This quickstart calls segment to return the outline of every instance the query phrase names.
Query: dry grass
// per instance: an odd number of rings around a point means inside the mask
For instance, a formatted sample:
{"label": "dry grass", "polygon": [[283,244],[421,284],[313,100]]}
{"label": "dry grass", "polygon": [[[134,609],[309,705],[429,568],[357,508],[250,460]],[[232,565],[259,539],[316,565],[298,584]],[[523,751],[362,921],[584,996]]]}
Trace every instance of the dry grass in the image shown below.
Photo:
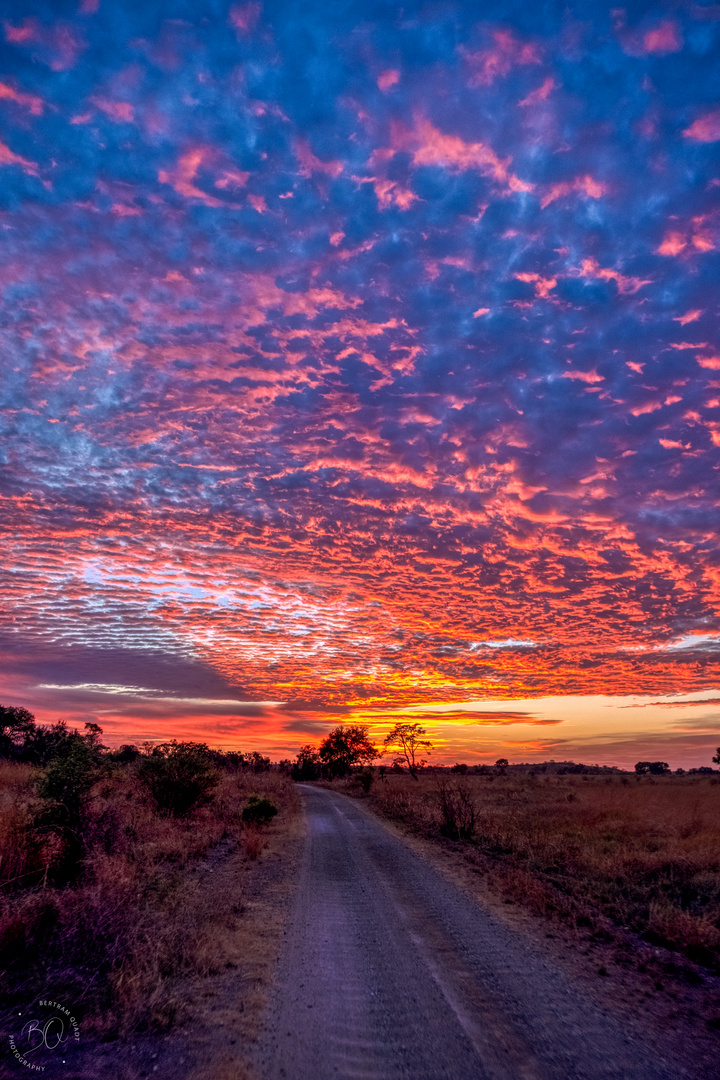
{"label": "dry grass", "polygon": [[615,926],[640,936],[645,941],[680,952],[695,962],[720,972],[720,785],[707,778],[670,776],[654,778],[577,776],[471,776],[455,779],[426,773],[417,783],[408,777],[392,775],[372,788],[371,804],[381,815],[400,821],[426,836],[440,837],[447,829],[447,803],[473,815],[472,838],[463,844],[466,856],[483,868],[503,894],[542,913],[559,916],[602,933]]}
{"label": "dry grass", "polygon": [[223,772],[214,802],[185,821],[158,816],[138,783],[133,766],[124,766],[94,788],[86,838],[89,850],[82,877],[73,887],[50,887],[47,873],[55,856],[52,837],[39,835],[33,824],[37,804],[32,769],[18,765],[0,765],[0,1007],[6,1009],[51,989],[56,999],[69,1001],[82,1012],[84,1029],[111,1035],[134,1028],[167,1029],[182,1012],[177,975],[209,975],[225,965],[224,942],[228,928],[242,911],[242,879],[213,874],[224,858],[246,845],[247,857],[257,858],[265,841],[254,828],[249,851],[240,816],[250,794],[269,797],[280,810],[279,821],[297,813],[298,797],[291,782],[277,773]]}

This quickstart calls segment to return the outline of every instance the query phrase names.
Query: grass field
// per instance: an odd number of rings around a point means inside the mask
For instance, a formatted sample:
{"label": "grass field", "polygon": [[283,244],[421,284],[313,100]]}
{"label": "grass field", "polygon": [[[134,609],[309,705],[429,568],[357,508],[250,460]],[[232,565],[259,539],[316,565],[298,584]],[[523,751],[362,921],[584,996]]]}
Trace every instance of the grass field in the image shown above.
{"label": "grass field", "polygon": [[[256,774],[249,770],[222,770],[211,803],[182,819],[160,814],[139,782],[135,765],[117,766],[90,791],[83,839],[85,854],[78,877],[70,883],[53,883],[53,869],[58,859],[57,835],[38,828],[38,769],[17,763],[0,763],[0,1013],[48,992],[80,1009],[84,1030],[111,1036],[138,1027],[154,1030],[170,1027],[183,1007],[177,991],[177,976],[210,974],[225,964],[224,940],[230,925],[242,915],[243,878],[209,888],[212,858],[225,847],[244,852],[246,866],[260,854],[267,830],[281,829],[298,813],[299,801],[291,781],[274,771]],[[263,828],[248,826],[241,815],[251,795],[268,798],[280,811],[273,824]]]}
{"label": "grass field", "polygon": [[544,914],[559,917],[606,935],[616,928],[674,951],[720,974],[720,785],[715,778],[679,776],[660,777],[523,775],[457,776],[427,772],[417,782],[406,776],[391,774],[373,784],[369,800],[375,811],[420,833],[462,847],[466,857],[486,873],[491,885],[505,896]]}

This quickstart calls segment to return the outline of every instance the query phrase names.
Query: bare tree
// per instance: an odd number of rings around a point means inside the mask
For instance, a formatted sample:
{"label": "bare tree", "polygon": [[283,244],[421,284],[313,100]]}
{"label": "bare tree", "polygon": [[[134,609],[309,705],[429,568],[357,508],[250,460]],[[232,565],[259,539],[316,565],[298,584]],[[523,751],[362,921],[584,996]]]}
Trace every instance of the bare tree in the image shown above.
{"label": "bare tree", "polygon": [[405,765],[413,779],[417,779],[417,771],[425,765],[425,760],[419,756],[424,752],[430,754],[433,748],[432,742],[426,738],[427,732],[425,728],[417,723],[397,723],[384,740],[385,752],[393,754],[393,764],[401,766]]}

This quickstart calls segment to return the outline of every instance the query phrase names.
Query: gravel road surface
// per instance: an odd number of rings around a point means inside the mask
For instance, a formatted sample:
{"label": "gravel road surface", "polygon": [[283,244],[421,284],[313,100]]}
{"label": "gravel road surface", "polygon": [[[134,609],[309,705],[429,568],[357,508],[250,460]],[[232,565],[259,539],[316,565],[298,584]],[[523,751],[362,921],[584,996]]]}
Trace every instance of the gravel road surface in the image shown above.
{"label": "gravel road surface", "polygon": [[277,994],[255,1063],[262,1080],[579,1080],[676,1080],[699,1076],[688,1066],[660,1059],[659,1053],[596,1003],[545,951],[463,894],[357,802],[326,789],[303,787],[308,826],[307,845],[298,883],[296,905],[281,966]]}

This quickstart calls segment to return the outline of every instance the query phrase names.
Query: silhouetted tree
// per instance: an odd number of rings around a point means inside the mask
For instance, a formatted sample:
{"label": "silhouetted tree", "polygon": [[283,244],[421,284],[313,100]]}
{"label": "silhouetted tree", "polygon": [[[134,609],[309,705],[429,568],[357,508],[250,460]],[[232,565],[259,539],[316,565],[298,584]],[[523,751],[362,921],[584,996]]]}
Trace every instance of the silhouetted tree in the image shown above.
{"label": "silhouetted tree", "polygon": [[33,714],[23,707],[7,706],[0,706],[0,757],[7,758],[21,758],[23,748],[35,731],[35,719]]}
{"label": "silhouetted tree", "polygon": [[306,745],[300,749],[295,762],[292,767],[292,779],[296,781],[311,781],[316,780],[320,777],[322,769],[322,762],[316,749],[310,745]]}
{"label": "silhouetted tree", "polygon": [[425,728],[417,723],[399,723],[389,732],[384,741],[385,752],[393,754],[393,767],[401,768],[405,765],[413,779],[417,779],[417,771],[427,763],[420,755],[424,752],[431,754],[433,747],[432,742],[426,738],[427,732]]}
{"label": "silhouetted tree", "polygon": [[141,756],[141,752],[137,746],[133,744],[123,744],[116,750],[110,752],[109,757],[112,762],[119,764],[128,764],[134,762]]}
{"label": "silhouetted tree", "polygon": [[637,775],[647,774],[660,775],[670,773],[670,768],[668,763],[660,761],[651,762],[649,761],[636,762],[635,771]]}
{"label": "silhouetted tree", "polygon": [[320,745],[318,753],[326,773],[331,777],[341,777],[350,772],[353,765],[369,765],[378,755],[377,748],[369,741],[369,727],[362,725],[340,725],[329,733]]}
{"label": "silhouetted tree", "polygon": [[720,747],[718,747],[716,753],[712,758],[712,761],[717,764],[720,765]]}

